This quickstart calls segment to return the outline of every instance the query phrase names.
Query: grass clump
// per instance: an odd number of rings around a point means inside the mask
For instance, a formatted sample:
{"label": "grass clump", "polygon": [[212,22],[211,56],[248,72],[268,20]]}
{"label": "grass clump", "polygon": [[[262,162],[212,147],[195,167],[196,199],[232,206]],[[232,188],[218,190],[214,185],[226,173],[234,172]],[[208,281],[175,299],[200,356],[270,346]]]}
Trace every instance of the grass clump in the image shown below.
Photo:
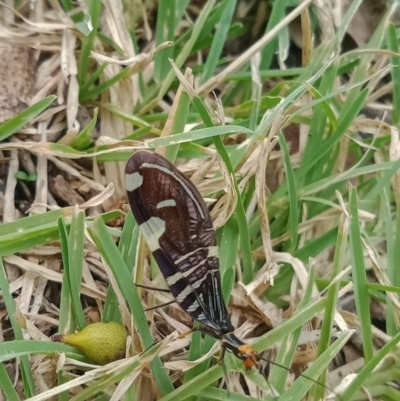
{"label": "grass clump", "polygon": [[[329,395],[343,400],[400,399],[395,383],[399,378],[396,356],[398,339],[400,276],[397,272],[400,204],[399,81],[398,29],[390,22],[396,8],[385,4],[362,45],[345,50],[354,19],[365,16],[360,0],[352,2],[335,28],[331,11],[310,0],[298,3],[279,1],[253,4],[241,0],[175,1],[133,3],[120,1],[48,2],[36,1],[41,17],[16,1],[14,11],[3,5],[9,16],[2,21],[9,31],[8,45],[24,36],[24,47],[37,50],[34,79],[24,111],[6,109],[9,116],[0,126],[4,189],[3,223],[0,227],[0,286],[3,302],[1,307],[0,386],[6,400],[87,399],[172,400],[254,400],[259,399],[318,400]],[[234,355],[225,356],[228,377],[216,362],[218,343],[195,332],[188,339],[177,336],[193,326],[178,305],[145,313],[144,309],[172,300],[166,293],[135,287],[132,282],[157,288],[165,285],[131,215],[122,205],[127,203],[123,172],[126,161],[136,149],[157,150],[189,175],[209,204],[219,245],[223,296],[229,305],[237,336],[251,343],[265,359],[272,352],[277,364],[266,370],[246,372]],[[123,324],[129,332],[126,359],[100,367],[91,365],[71,347],[49,341],[53,333],[72,333],[91,322],[112,321]],[[302,32],[301,55],[296,58],[296,32]]]}

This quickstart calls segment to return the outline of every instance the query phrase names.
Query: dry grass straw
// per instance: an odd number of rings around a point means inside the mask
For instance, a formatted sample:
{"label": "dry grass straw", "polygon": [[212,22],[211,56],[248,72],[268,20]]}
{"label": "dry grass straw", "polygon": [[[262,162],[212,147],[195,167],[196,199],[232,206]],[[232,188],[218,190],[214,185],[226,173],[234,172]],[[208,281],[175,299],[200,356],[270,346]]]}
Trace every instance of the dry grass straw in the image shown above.
{"label": "dry grass straw", "polygon": [[[15,209],[16,175],[22,163],[37,174],[35,198],[29,213],[33,215],[61,208],[49,190],[49,164],[65,173],[90,194],[90,198],[79,207],[92,215],[111,210],[125,197],[124,162],[106,162],[101,169],[95,158],[117,151],[149,148],[150,141],[122,141],[132,133],[132,124],[103,107],[99,109],[101,120],[97,145],[107,144],[111,146],[93,152],[94,164],[91,169],[73,161],[82,158],[82,154],[64,156],[62,147],[52,145],[71,145],[82,128],[79,119],[78,43],[82,34],[76,30],[69,17],[56,1],[35,0],[33,11],[25,11],[27,17],[12,9],[12,5],[2,4],[3,18],[0,37],[8,46],[24,46],[35,50],[35,62],[39,60],[34,87],[25,100],[30,105],[52,94],[57,94],[57,101],[31,125],[20,130],[18,138],[0,145],[0,152],[9,151],[7,184],[4,193],[3,223],[11,222],[23,216]],[[241,281],[231,294],[233,300],[232,317],[238,336],[249,339],[257,336],[256,328],[263,322],[271,329],[291,316],[284,316],[281,309],[260,298],[260,294],[271,285],[282,263],[291,265],[295,273],[293,281],[305,289],[309,278],[309,265],[289,253],[274,251],[274,247],[288,240],[288,232],[272,240],[267,205],[269,191],[265,184],[265,175],[270,161],[281,157],[274,152],[277,132],[288,124],[287,119],[311,99],[311,94],[306,95],[281,113],[272,127],[262,138],[245,139],[246,153],[236,171],[241,192],[254,177],[256,190],[247,212],[248,222],[256,207],[259,214],[262,245],[253,251],[253,259],[266,261],[253,280],[245,285]],[[50,284],[62,282],[60,245],[54,243],[17,255],[4,257],[12,292],[20,292],[15,299],[27,339],[49,339],[42,333],[58,323],[58,311],[46,290]],[[102,83],[118,74],[127,64],[130,72],[101,96],[100,104],[109,104],[129,115],[142,98],[137,72],[145,71],[144,77],[151,76],[155,54],[172,45],[168,41],[156,47],[152,41],[145,53],[137,55],[131,40],[122,1],[105,0],[102,18],[103,34],[113,40],[123,51],[126,57],[117,56],[114,52],[107,54],[104,45],[96,38],[90,61],[95,65],[108,63],[100,79]],[[160,100],[157,106],[162,110],[168,110],[169,116],[161,132],[161,138],[170,136],[181,96],[188,94],[192,97],[207,94],[247,63],[257,66],[256,54],[289,22],[301,14],[303,34],[303,64],[308,65],[312,48],[310,22],[307,9],[313,0],[303,2],[269,32],[221,71],[196,89],[194,77],[188,69],[184,75],[177,73],[180,84],[171,107]],[[31,399],[36,401],[48,399],[70,389],[75,395],[99,378],[119,372],[139,359],[137,355],[104,367],[95,368],[78,377],[74,377],[73,369],[78,366],[76,361],[60,359],[56,370],[49,356],[32,356],[32,368],[39,394]],[[221,194],[213,206],[212,217],[216,229],[223,227],[234,214],[238,201],[233,177],[218,153],[209,147],[210,159],[206,162],[190,161],[178,167],[185,172],[194,172],[191,177],[203,196]],[[85,314],[94,320],[99,319],[106,295],[108,281],[114,289],[121,309],[122,320],[130,330],[133,353],[145,351],[131,322],[130,312],[107,264],[93,244],[89,234],[85,231],[85,255],[81,293],[95,302],[86,306]],[[114,401],[120,399],[134,381],[139,394],[146,394],[150,399],[155,397],[153,390],[155,384],[148,370],[149,361],[157,354],[163,356],[166,368],[180,373],[171,373],[171,377],[177,380],[186,371],[209,359],[218,349],[218,343],[196,361],[186,361],[185,350],[191,338],[177,338],[175,332],[163,340],[157,352],[145,359],[117,384],[111,384],[108,391]],[[336,226],[339,215],[347,215],[348,203],[342,200],[339,206],[333,203],[331,208],[299,224],[298,231],[303,243],[311,236],[319,236]],[[390,161],[400,159],[400,147],[397,130],[389,124],[358,116],[348,130],[380,135],[387,133],[391,134]],[[189,328],[178,307],[174,305],[168,315],[161,309],[147,314],[154,335],[162,338],[159,327],[174,327],[181,333]],[[393,89],[390,85],[377,86],[386,73],[387,54],[380,58],[368,83],[371,93],[368,99],[372,108],[379,97]],[[142,239],[137,247],[135,280],[145,283],[151,268],[145,243]],[[265,394],[246,377],[245,385],[236,372],[231,384],[237,392],[258,397]],[[373,250],[364,242],[365,250],[381,285],[390,285]],[[350,137],[346,135],[342,139],[337,171],[345,174]],[[342,330],[358,326],[358,321],[351,313],[335,320]],[[391,179],[396,203],[400,205],[400,172]],[[163,302],[170,300],[168,295],[157,293],[147,297],[147,306],[154,306],[155,300]],[[327,251],[318,257],[318,264],[322,270],[332,263],[331,256]],[[60,386],[53,386],[60,369],[72,379]],[[302,364],[309,361],[309,351],[314,358],[314,349],[295,356]],[[359,210],[359,219],[366,223],[374,217],[370,212]],[[294,283],[288,300],[294,305],[294,300],[301,295]],[[275,176],[281,181],[285,172],[279,159]],[[292,161],[301,160],[304,141],[300,140],[299,154],[292,154]],[[390,297],[398,312],[400,306],[397,295],[391,293]],[[308,137],[308,126],[301,125],[300,138]],[[221,106],[218,113],[219,123],[225,124],[224,112]],[[243,320],[243,311],[251,310],[252,319]],[[351,284],[341,290],[340,297],[352,290]],[[381,331],[375,331],[375,337],[388,341]],[[236,259],[235,267],[240,278],[240,261]],[[307,341],[314,341],[312,326]],[[260,84],[262,79],[254,74],[254,82]],[[15,364],[13,379],[19,380]],[[158,148],[158,153],[165,154],[166,148]],[[65,135],[58,139],[57,134],[65,130]],[[143,28],[149,35],[149,27],[146,23]],[[314,287],[314,297],[320,296]]]}

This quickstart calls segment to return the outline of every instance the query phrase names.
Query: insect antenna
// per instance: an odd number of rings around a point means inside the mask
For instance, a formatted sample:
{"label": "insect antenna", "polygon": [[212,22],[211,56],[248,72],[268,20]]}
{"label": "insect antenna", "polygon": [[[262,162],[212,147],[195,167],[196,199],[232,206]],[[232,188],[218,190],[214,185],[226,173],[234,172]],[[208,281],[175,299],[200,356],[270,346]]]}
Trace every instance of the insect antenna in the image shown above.
{"label": "insect antenna", "polygon": [[[343,400],[342,399],[339,394],[338,394],[331,388],[325,384],[314,379],[309,376],[302,374],[299,375],[309,380],[315,384],[320,386],[333,393],[339,400]],[[291,373],[295,374],[295,372],[293,369],[273,361],[268,359],[264,358],[257,354],[258,359],[266,362],[270,364],[286,370],[290,372]],[[268,381],[267,376],[266,378],[267,382],[273,392],[273,390]],[[260,374],[262,374],[261,370],[263,366],[260,366],[260,371],[259,369]]]}

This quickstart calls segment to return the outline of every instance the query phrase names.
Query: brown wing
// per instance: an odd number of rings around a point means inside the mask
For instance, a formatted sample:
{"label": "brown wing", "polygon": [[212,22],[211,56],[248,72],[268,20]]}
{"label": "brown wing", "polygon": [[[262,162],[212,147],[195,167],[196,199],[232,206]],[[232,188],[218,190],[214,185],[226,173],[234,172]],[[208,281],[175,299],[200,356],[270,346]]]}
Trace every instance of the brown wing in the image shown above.
{"label": "brown wing", "polygon": [[176,300],[189,315],[211,330],[213,335],[220,338],[221,330],[225,332],[232,327],[222,298],[217,245],[211,219],[207,207],[195,186],[167,160],[158,154],[142,151],[134,154],[126,165],[126,185],[129,201],[136,220],[139,225],[149,247]]}

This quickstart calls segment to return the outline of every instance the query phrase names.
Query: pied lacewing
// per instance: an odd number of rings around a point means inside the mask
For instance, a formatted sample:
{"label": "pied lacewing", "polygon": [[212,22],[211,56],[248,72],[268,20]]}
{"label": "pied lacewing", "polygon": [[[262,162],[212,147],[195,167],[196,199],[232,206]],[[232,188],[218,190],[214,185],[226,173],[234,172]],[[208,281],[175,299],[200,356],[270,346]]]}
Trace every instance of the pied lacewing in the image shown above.
{"label": "pied lacewing", "polygon": [[259,357],[249,344],[244,343],[233,334],[234,329],[222,297],[217,243],[209,211],[195,185],[165,158],[157,154],[145,151],[139,151],[130,158],[126,166],[126,188],[131,209],[145,239],[176,301],[191,317],[200,323],[200,330],[222,341],[222,356],[227,348],[243,361],[244,366],[249,369],[258,364]]}

